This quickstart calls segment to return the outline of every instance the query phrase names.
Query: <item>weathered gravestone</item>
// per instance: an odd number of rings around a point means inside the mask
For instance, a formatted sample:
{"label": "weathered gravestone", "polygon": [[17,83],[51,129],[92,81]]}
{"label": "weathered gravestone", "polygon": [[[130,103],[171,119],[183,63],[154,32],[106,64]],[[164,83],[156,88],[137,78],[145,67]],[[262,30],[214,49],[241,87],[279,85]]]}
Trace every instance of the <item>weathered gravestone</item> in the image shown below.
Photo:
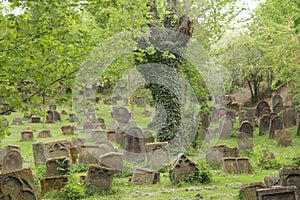
{"label": "weathered gravestone", "polygon": [[123,170],[123,154],[115,152],[111,152],[104,154],[100,156],[99,155],[98,161],[99,159],[99,165],[102,166],[115,169],[117,171],[122,172]]}
{"label": "weathered gravestone", "polygon": [[238,174],[248,173],[252,173],[252,166],[251,166],[249,158],[235,157],[226,157],[222,159],[223,166],[223,170],[227,173]]}
{"label": "weathered gravestone", "polygon": [[41,130],[38,134],[38,138],[47,138],[51,136],[50,132],[51,134],[51,131],[49,130]]}
{"label": "weathered gravestone", "polygon": [[70,170],[71,162],[71,160],[65,157],[62,157],[58,158],[51,158],[46,161],[46,177],[62,176],[67,174]]}
{"label": "weathered gravestone", "polygon": [[197,176],[196,173],[198,169],[196,168],[196,164],[185,155],[181,153],[182,154],[179,154],[177,158],[173,163],[169,172],[171,182],[174,184],[177,184],[184,179],[195,173],[194,175]]}
{"label": "weathered gravestone", "polygon": [[83,124],[83,130],[84,132],[88,132],[92,130],[93,128],[94,130],[94,125],[90,120],[86,120]]}
{"label": "weathered gravestone", "polygon": [[282,186],[296,186],[297,190],[296,191],[296,199],[300,198],[300,168],[282,168],[279,170],[280,184]]}
{"label": "weathered gravestone", "polygon": [[48,112],[47,110],[46,122],[48,123],[52,123],[57,121],[61,121],[61,115],[58,111],[54,110],[49,110]]}
{"label": "weathered gravestone", "polygon": [[[231,110],[227,110],[226,113],[226,115],[230,117],[232,120],[234,122],[236,118],[236,113],[235,112]],[[207,127],[208,127],[208,126],[207,125]]]}
{"label": "weathered gravestone", "polygon": [[106,134],[107,134],[107,139],[112,142],[117,142],[117,140],[116,131],[114,130],[108,130]]}
{"label": "weathered gravestone", "polygon": [[254,129],[252,124],[248,121],[244,121],[240,126],[239,131],[244,133],[249,137],[253,137],[253,129]]}
{"label": "weathered gravestone", "polygon": [[21,118],[14,118],[12,124],[15,125],[22,125],[23,123]]}
{"label": "weathered gravestone", "polygon": [[274,106],[278,104],[279,103],[283,104],[283,100],[281,96],[278,94],[274,94],[276,95],[272,96],[272,105]]}
{"label": "weathered gravestone", "polygon": [[68,182],[68,178],[65,176],[56,176],[54,177],[49,177],[41,178],[40,181],[41,193],[43,197],[46,193],[53,191],[59,191],[66,186],[67,182]]}
{"label": "weathered gravestone", "polygon": [[250,122],[256,115],[256,110],[252,108],[247,108],[249,109],[246,109],[245,113],[245,117],[249,119],[251,119]]}
{"label": "weathered gravestone", "polygon": [[41,165],[45,164],[46,160],[46,158],[44,152],[44,146],[43,142],[39,142],[41,143],[36,143],[32,144],[34,159],[35,166]]}
{"label": "weathered gravestone", "polygon": [[219,130],[220,138],[223,139],[231,137],[233,129],[233,123],[231,118],[227,116],[225,116],[221,118],[219,126]]}
{"label": "weathered gravestone", "polygon": [[273,112],[280,113],[284,108],[283,104],[282,103],[278,103],[274,106],[273,107]]}
{"label": "weathered gravestone", "polygon": [[2,167],[4,154],[5,156],[7,153],[8,152],[11,150],[18,150],[19,152],[21,151],[21,147],[20,146],[12,145],[8,145],[4,147],[0,152],[0,170]]}
{"label": "weathered gravestone", "polygon": [[66,126],[62,126],[61,128],[63,135],[72,135],[74,132],[74,126],[70,125],[64,125]]}
{"label": "weathered gravestone", "polygon": [[15,171],[8,173],[0,175],[0,199],[7,200],[22,200],[20,199],[29,200],[39,200],[38,194],[32,173],[30,169],[23,169],[21,170]]}
{"label": "weathered gravestone", "polygon": [[92,141],[96,141],[98,140],[105,139],[106,137],[106,133],[102,128],[98,127],[97,129],[93,129],[91,132],[91,137]]}
{"label": "weathered gravestone", "polygon": [[87,190],[96,191],[107,190],[111,189],[113,178],[113,177],[116,172],[114,169],[104,167],[95,165],[90,165],[88,170],[85,185],[85,189]]}
{"label": "weathered gravestone", "polygon": [[270,122],[271,119],[269,115],[265,115],[261,117],[259,123],[259,131],[261,131],[267,134],[268,134],[269,130]]}
{"label": "weathered gravestone", "polygon": [[154,143],[147,143],[146,146],[147,158],[149,165],[151,169],[157,169],[166,165],[170,162],[169,155],[169,146],[168,142],[158,142]]}
{"label": "weathered gravestone", "polygon": [[209,149],[206,155],[206,163],[213,167],[221,167],[222,165],[222,158],[229,157],[239,157],[239,149],[235,147],[236,148],[230,148],[225,145],[217,145],[219,146],[214,146]]}
{"label": "weathered gravestone", "polygon": [[31,123],[40,123],[40,117],[38,116],[32,116],[31,119]]}
{"label": "weathered gravestone", "polygon": [[145,148],[144,137],[142,130],[138,127],[130,127],[125,131],[126,137],[125,135],[124,154],[124,158],[128,161],[136,162],[137,161],[144,161],[145,157],[145,152],[146,152]]}
{"label": "weathered gravestone", "polygon": [[264,116],[265,115],[269,115],[272,111],[270,108],[266,107],[262,110],[262,111],[260,115],[260,117]]}
{"label": "weathered gravestone", "polygon": [[286,147],[291,146],[292,146],[292,136],[290,131],[288,130],[277,130],[276,129],[275,134],[277,141],[277,145],[280,146]]}
{"label": "weathered gravestone", "polygon": [[21,137],[23,141],[33,140],[34,136],[33,135],[33,131],[31,130],[25,130],[21,132]]}
{"label": "weathered gravestone", "polygon": [[277,176],[265,176],[264,178],[264,182],[267,188],[270,188],[274,186],[278,186],[280,182],[280,178]]}
{"label": "weathered gravestone", "polygon": [[225,116],[226,114],[226,109],[224,108],[219,108],[218,111],[218,120],[219,120]]}
{"label": "weathered gravestone", "polygon": [[257,200],[256,197],[256,191],[257,189],[261,189],[265,188],[265,185],[261,182],[253,182],[249,183],[244,183],[241,188],[239,192],[239,199],[244,200]]}
{"label": "weathered gravestone", "polygon": [[44,153],[46,160],[50,158],[65,157],[71,159],[70,149],[72,145],[72,144],[70,141],[66,140],[55,140],[57,141],[53,141],[45,142],[43,143],[44,149]]}
{"label": "weathered gravestone", "polygon": [[213,122],[217,122],[218,120],[218,109],[214,106],[213,105],[210,109],[211,113],[211,121]]}
{"label": "weathered gravestone", "polygon": [[12,150],[7,151],[5,155],[3,156],[2,165],[2,174],[8,173],[14,171],[22,169],[23,165],[23,159],[19,150],[14,149],[10,149]]}
{"label": "weathered gravestone", "polygon": [[79,162],[79,163],[86,164],[94,164],[98,165],[99,163],[98,158],[99,154],[98,152],[99,150],[98,145],[82,145],[80,149]]}
{"label": "weathered gravestone", "polygon": [[160,173],[149,169],[141,168],[135,168],[133,175],[131,179],[131,182],[137,185],[148,184],[155,184],[159,182],[160,182]]}
{"label": "weathered gravestone", "polygon": [[83,138],[72,138],[71,141],[72,147],[74,147],[79,151],[81,146],[85,144],[85,139]]}
{"label": "weathered gravestone", "polygon": [[113,112],[113,116],[115,120],[117,120],[120,125],[125,125],[129,123],[130,118],[130,114],[126,108],[124,107],[120,107],[116,108]]}
{"label": "weathered gravestone", "polygon": [[151,132],[152,131],[145,131],[144,134],[144,140],[145,144],[150,143],[154,143],[155,139]]}
{"label": "weathered gravestone", "polygon": [[119,151],[117,149],[110,141],[106,140],[98,140],[100,141],[96,141],[95,144],[98,145],[99,151],[98,150],[99,155],[101,155],[111,152],[115,152]]}
{"label": "weathered gravestone", "polygon": [[297,124],[297,120],[296,113],[293,109],[285,109],[287,110],[283,110],[278,114],[282,117],[283,123],[285,128],[289,128],[296,125]]}
{"label": "weathered gravestone", "polygon": [[275,112],[271,112],[269,115],[271,120],[272,119],[273,119],[279,115]]}
{"label": "weathered gravestone", "polygon": [[265,101],[261,101],[257,104],[256,109],[256,115],[257,117],[261,116],[261,113],[263,109],[267,107],[270,108],[270,105]]}
{"label": "weathered gravestone", "polygon": [[243,132],[238,132],[237,135],[238,145],[238,149],[239,147],[240,152],[249,152],[253,151],[253,145],[254,147],[253,141],[253,137],[251,137],[245,133]]}
{"label": "weathered gravestone", "polygon": [[273,119],[272,118],[270,122],[269,133],[269,137],[270,139],[275,138],[275,131],[278,130],[282,130],[283,128],[283,123],[281,117],[278,116],[276,117]]}
{"label": "weathered gravestone", "polygon": [[257,200],[295,200],[299,198],[296,198],[296,187],[293,186],[283,187],[276,186],[276,187],[264,189],[257,189],[256,192]]}

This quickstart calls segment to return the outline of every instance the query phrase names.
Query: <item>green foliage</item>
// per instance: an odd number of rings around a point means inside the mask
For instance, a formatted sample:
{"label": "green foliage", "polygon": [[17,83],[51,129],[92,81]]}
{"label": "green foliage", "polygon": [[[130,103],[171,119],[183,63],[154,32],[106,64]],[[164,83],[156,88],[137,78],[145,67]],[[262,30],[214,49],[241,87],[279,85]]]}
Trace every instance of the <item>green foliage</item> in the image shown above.
{"label": "green foliage", "polygon": [[76,164],[72,164],[72,172],[75,173],[86,173],[88,169],[88,165],[80,163],[74,163]]}
{"label": "green foliage", "polygon": [[84,198],[86,195],[84,189],[84,180],[77,174],[72,171],[67,175],[68,180],[66,185],[61,191],[61,195],[64,200],[75,200]]}
{"label": "green foliage", "polygon": [[4,139],[5,137],[5,135],[10,135],[10,133],[8,125],[8,120],[4,117],[0,115],[0,140]]}
{"label": "green foliage", "polygon": [[251,156],[251,160],[254,168],[265,169],[269,170],[270,169],[275,169],[277,170],[281,168],[282,166],[282,164],[278,162],[279,161],[275,158],[271,158],[269,154],[266,154],[262,151],[264,150],[260,145],[256,145],[253,150],[253,152]]}

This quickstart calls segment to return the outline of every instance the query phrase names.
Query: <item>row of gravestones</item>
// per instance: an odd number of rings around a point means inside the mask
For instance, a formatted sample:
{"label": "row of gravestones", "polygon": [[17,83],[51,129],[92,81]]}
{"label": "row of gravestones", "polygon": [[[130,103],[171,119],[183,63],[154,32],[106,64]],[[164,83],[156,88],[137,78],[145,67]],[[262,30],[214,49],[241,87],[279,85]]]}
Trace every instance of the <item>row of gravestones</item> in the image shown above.
{"label": "row of gravestones", "polygon": [[247,183],[243,184],[239,194],[240,199],[255,200],[296,200],[300,198],[300,168],[283,168],[279,170],[279,176],[267,176],[264,178],[264,182],[259,182]]}

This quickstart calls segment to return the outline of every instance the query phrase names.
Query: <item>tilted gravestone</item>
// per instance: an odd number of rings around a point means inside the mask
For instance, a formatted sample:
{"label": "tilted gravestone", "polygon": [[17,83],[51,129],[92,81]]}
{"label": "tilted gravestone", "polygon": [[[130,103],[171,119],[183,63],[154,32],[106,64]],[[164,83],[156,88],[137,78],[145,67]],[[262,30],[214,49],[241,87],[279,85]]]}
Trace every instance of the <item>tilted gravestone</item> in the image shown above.
{"label": "tilted gravestone", "polygon": [[5,199],[18,200],[22,199],[27,200],[39,200],[38,192],[37,191],[32,172],[30,169],[23,169],[21,170],[15,171],[0,175],[0,199]]}
{"label": "tilted gravestone", "polygon": [[98,145],[98,154],[101,155],[112,152],[115,152],[119,151],[117,149],[110,141],[106,140],[98,140],[100,141],[96,141],[95,144]]}
{"label": "tilted gravestone", "polygon": [[270,188],[274,186],[278,186],[280,181],[280,178],[277,176],[265,176],[264,178],[264,182],[267,188]]}
{"label": "tilted gravestone", "polygon": [[46,193],[53,191],[59,191],[66,186],[67,182],[68,182],[68,178],[65,176],[56,176],[54,177],[49,177],[41,178],[40,181],[41,193],[43,197]]}
{"label": "tilted gravestone", "polygon": [[111,189],[113,178],[113,177],[116,172],[114,169],[104,167],[95,165],[90,165],[88,170],[85,185],[85,189],[95,191],[107,190]]}
{"label": "tilted gravestone", "polygon": [[219,146],[214,146],[209,149],[206,155],[206,163],[213,167],[221,167],[222,165],[222,158],[229,157],[239,157],[239,149],[235,147],[236,148],[230,148],[225,145],[217,145]]}
{"label": "tilted gravestone", "polygon": [[284,187],[280,186],[276,186],[276,187],[264,189],[257,189],[256,192],[257,200],[295,200],[299,198],[296,198],[296,187],[292,186]]}
{"label": "tilted gravestone", "polygon": [[289,128],[296,125],[297,124],[297,120],[296,113],[293,109],[285,109],[287,110],[282,110],[279,114],[282,118],[284,125],[285,128]]}
{"label": "tilted gravestone", "polygon": [[290,131],[288,130],[277,130],[276,129],[275,134],[277,141],[277,145],[280,146],[286,147],[291,146],[292,146],[292,136]]}
{"label": "tilted gravestone", "polygon": [[239,131],[245,133],[247,133],[245,134],[249,137],[253,137],[253,129],[254,129],[252,124],[248,121],[244,121],[240,126]]}
{"label": "tilted gravestone", "polygon": [[145,131],[144,134],[144,140],[145,144],[150,143],[154,143],[155,139],[151,132],[152,131]]}
{"label": "tilted gravestone", "polygon": [[224,139],[227,138],[231,137],[233,129],[233,123],[231,118],[227,116],[225,116],[220,120],[219,129],[220,138]]}
{"label": "tilted gravestone", "polygon": [[250,183],[244,183],[241,188],[239,192],[239,199],[246,200],[256,200],[256,190],[259,189],[264,189],[265,187],[265,185],[261,182],[252,182]]}
{"label": "tilted gravestone", "polygon": [[71,161],[69,158],[63,157],[59,157],[61,158],[51,158],[46,161],[46,177],[50,177],[61,176],[65,175],[70,171]]}
{"label": "tilted gravestone", "polygon": [[98,152],[99,150],[98,145],[82,145],[80,149],[79,162],[79,163],[86,164],[99,164],[98,158],[99,154]]}
{"label": "tilted gravestone", "polygon": [[170,160],[169,156],[170,154],[169,150],[169,146],[168,142],[157,142],[155,143],[148,143],[146,144],[147,160],[151,169],[157,169],[168,164]]}
{"label": "tilted gravestone", "polygon": [[251,166],[249,158],[235,157],[226,157],[222,159],[223,166],[223,170],[227,173],[238,174],[248,173],[252,173],[252,166]]}
{"label": "tilted gravestone", "polygon": [[84,132],[88,132],[95,128],[93,123],[89,120],[86,120],[83,124],[83,130]]}
{"label": "tilted gravestone", "polygon": [[146,154],[144,139],[143,131],[138,127],[128,127],[130,128],[126,129],[125,134],[124,155],[125,160],[130,161],[134,161],[132,162],[139,161],[144,161],[145,157],[145,152]]}
{"label": "tilted gravestone", "polygon": [[282,168],[279,170],[280,184],[282,186],[296,186],[297,190],[296,191],[296,199],[300,198],[300,168]]}
{"label": "tilted gravestone", "polygon": [[259,117],[260,116],[263,109],[267,107],[270,108],[270,104],[269,106],[268,102],[264,101],[261,101],[257,104],[256,109],[256,116]]}
{"label": "tilted gravestone", "polygon": [[14,171],[22,169],[23,165],[23,159],[19,150],[14,149],[10,149],[12,150],[7,151],[5,155],[3,156],[2,165],[2,174],[8,173]]}
{"label": "tilted gravestone", "polygon": [[268,134],[269,130],[270,122],[271,119],[269,115],[264,115],[264,116],[260,118],[259,123],[259,130],[267,134]]}
{"label": "tilted gravestone", "polygon": [[126,108],[124,107],[120,107],[116,108],[113,112],[113,116],[115,120],[117,120],[120,125],[125,125],[129,123],[130,118],[130,114]]}
{"label": "tilted gravestone", "polygon": [[283,128],[283,123],[281,117],[278,116],[276,117],[273,119],[272,118],[270,122],[269,133],[269,137],[270,139],[275,138],[275,131],[278,130],[282,130]]}
{"label": "tilted gravestone", "polygon": [[102,166],[115,169],[117,171],[123,172],[123,154],[115,152],[110,152],[99,156],[98,161],[99,159],[99,165]]}
{"label": "tilted gravestone", "polygon": [[196,169],[196,164],[185,155],[181,153],[178,156],[174,163],[173,163],[169,172],[171,182],[174,184],[177,184],[184,179],[196,172],[197,168]]}
{"label": "tilted gravestone", "polygon": [[137,185],[148,184],[155,184],[159,182],[160,182],[160,173],[149,169],[141,168],[135,168],[133,175],[131,179],[131,182]]}

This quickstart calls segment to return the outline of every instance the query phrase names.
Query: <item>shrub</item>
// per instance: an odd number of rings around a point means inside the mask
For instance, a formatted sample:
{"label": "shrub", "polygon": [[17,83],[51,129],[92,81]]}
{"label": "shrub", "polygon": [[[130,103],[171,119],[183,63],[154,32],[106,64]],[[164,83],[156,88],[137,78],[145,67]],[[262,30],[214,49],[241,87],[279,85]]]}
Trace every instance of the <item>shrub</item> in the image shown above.
{"label": "shrub", "polygon": [[198,160],[196,164],[196,170],[189,176],[182,181],[188,183],[193,184],[206,184],[211,182],[212,180],[212,173],[210,167],[202,160]]}
{"label": "shrub", "polygon": [[272,169],[277,170],[281,168],[281,165],[276,158],[271,158],[269,154],[270,153],[265,153],[263,149],[262,149],[260,145],[258,145],[254,147],[252,157],[251,155],[251,160],[253,160],[253,163],[254,167],[258,167],[262,169],[267,169],[265,170]]}
{"label": "shrub", "polygon": [[71,173],[67,175],[68,179],[66,186],[61,190],[61,197],[62,195],[63,199],[70,200],[76,200],[81,199],[85,197],[84,186],[84,181],[78,176],[76,176],[76,174]]}

